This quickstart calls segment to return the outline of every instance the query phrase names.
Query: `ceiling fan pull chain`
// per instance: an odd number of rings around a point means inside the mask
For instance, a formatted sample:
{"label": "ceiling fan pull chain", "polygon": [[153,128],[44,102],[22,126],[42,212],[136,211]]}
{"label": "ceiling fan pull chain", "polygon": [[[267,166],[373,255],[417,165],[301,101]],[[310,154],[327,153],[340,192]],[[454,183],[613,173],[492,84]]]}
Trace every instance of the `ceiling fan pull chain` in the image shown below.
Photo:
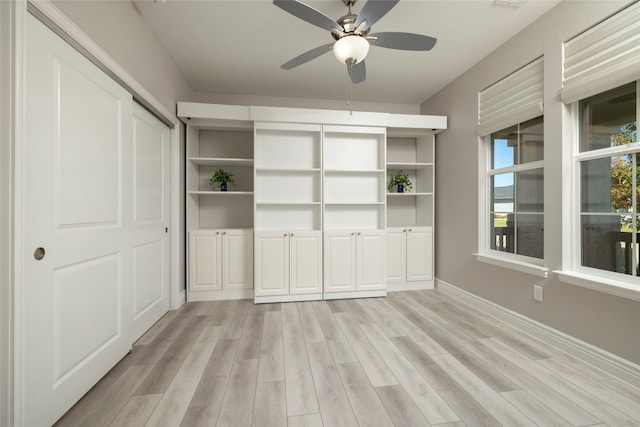
{"label": "ceiling fan pull chain", "polygon": [[[351,78],[349,78],[351,77],[347,78],[347,98],[346,105],[350,107],[349,108],[350,115],[353,115],[352,100],[352,92],[353,84]],[[347,76],[351,76],[352,63],[348,61],[347,65],[348,71]]]}

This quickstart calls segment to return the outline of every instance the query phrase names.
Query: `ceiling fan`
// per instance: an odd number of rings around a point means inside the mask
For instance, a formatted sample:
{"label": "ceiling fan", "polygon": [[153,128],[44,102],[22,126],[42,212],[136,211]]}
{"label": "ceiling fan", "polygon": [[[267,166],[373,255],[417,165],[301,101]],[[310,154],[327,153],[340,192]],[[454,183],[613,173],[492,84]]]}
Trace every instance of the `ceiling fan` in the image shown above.
{"label": "ceiling fan", "polygon": [[353,12],[352,8],[358,0],[341,0],[348,8],[348,13],[335,21],[319,11],[297,0],[273,0],[274,4],[285,11],[311,24],[329,31],[335,41],[312,49],[299,55],[282,65],[282,69],[288,70],[303,64],[320,56],[332,49],[337,59],[347,65],[347,70],[352,82],[356,84],[363,82],[366,77],[366,69],[364,60],[371,45],[387,48],[412,51],[427,51],[433,48],[438,39],[428,36],[419,34],[402,32],[382,32],[370,34],[371,26],[383,17],[397,4],[400,0],[368,0],[363,7],[359,14]]}

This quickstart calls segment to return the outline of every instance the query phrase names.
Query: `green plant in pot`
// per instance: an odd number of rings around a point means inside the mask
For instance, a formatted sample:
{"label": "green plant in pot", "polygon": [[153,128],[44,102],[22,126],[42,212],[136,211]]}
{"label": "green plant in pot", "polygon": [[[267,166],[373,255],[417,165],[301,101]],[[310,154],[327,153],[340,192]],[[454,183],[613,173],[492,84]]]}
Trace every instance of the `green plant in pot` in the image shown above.
{"label": "green plant in pot", "polygon": [[222,169],[217,169],[219,170],[215,171],[210,180],[209,183],[213,190],[217,183],[221,191],[227,191],[227,184],[229,183],[235,185],[233,174],[229,172]]}
{"label": "green plant in pot", "polygon": [[398,170],[391,178],[387,188],[391,193],[394,187],[396,187],[398,193],[403,193],[405,190],[410,191],[412,188],[412,183],[407,174],[402,171],[403,170]]}

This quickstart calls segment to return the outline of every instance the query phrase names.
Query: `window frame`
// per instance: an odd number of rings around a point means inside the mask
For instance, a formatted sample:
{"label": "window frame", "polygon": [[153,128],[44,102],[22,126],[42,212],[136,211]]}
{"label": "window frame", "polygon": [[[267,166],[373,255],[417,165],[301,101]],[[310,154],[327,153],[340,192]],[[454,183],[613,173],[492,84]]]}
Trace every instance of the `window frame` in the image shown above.
{"label": "window frame", "polygon": [[[586,266],[582,265],[581,194],[582,187],[581,176],[581,163],[586,161],[620,155],[640,153],[640,141],[622,146],[610,147],[580,152],[580,137],[581,139],[579,100],[569,104],[571,156],[567,161],[563,162],[567,167],[571,177],[570,190],[570,204],[563,214],[563,229],[568,230],[563,237],[563,265],[562,270],[554,271],[562,282],[626,298],[640,301],[640,277]],[[636,123],[640,124],[640,78],[636,81]]]}
{"label": "window frame", "polygon": [[[478,209],[478,252],[474,254],[478,261],[511,269],[544,278],[548,277],[549,269],[545,267],[544,251],[542,258],[538,258],[492,249],[491,244],[492,235],[491,230],[491,180],[493,176],[506,173],[515,173],[529,170],[542,169],[544,178],[545,174],[545,159],[493,169],[491,168],[492,162],[492,141],[491,134],[484,136],[479,136],[478,147],[479,168],[478,191],[479,198]],[[544,130],[544,113],[538,116],[530,118],[542,117],[542,124]],[[544,220],[546,210],[543,205],[542,215]],[[522,124],[527,120],[510,125],[514,126]]]}

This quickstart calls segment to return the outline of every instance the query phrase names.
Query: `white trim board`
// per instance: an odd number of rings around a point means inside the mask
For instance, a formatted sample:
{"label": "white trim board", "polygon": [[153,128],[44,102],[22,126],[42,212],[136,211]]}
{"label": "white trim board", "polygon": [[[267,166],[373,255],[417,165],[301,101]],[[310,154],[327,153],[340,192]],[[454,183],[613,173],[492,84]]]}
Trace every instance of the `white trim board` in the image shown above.
{"label": "white trim board", "polygon": [[640,365],[636,364],[562,332],[475,295],[446,282],[436,278],[436,289],[457,300],[480,310],[493,317],[569,354],[635,386],[640,388]]}

